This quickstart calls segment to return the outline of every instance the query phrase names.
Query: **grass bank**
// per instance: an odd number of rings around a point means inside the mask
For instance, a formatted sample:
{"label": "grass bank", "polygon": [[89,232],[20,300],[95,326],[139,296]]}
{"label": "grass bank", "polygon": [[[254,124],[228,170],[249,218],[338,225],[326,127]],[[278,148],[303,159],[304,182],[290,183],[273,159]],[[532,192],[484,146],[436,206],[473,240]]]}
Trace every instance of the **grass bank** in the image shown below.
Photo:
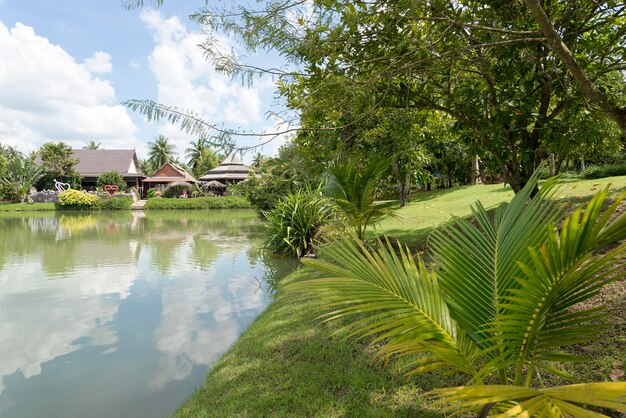
{"label": "grass bank", "polygon": [[[316,318],[322,313],[315,301],[295,299],[279,290],[275,300],[213,367],[203,386],[180,407],[175,415],[181,417],[254,416],[282,417],[301,416],[334,417],[444,417],[439,411],[431,409],[422,402],[421,394],[433,388],[461,384],[452,377],[443,377],[437,374],[426,374],[406,380],[398,364],[391,363],[385,366],[373,360],[373,351],[365,344],[346,338],[339,323],[320,323]],[[393,235],[408,243],[420,244],[433,228],[455,216],[470,216],[469,205],[480,199],[488,208],[513,197],[510,189],[492,185],[467,187],[417,194],[408,206],[399,211],[401,218],[385,220],[375,232]],[[562,367],[584,381],[608,381],[619,375],[626,363],[626,281],[621,281],[605,288],[591,303],[608,305],[610,327],[596,341],[576,347],[575,351],[593,358],[592,362]],[[587,181],[564,182],[556,197],[566,204],[585,199],[611,182],[613,193],[626,188],[626,177]],[[285,282],[312,277],[313,271],[302,269],[287,278]],[[546,376],[546,384],[561,384],[560,380]]]}
{"label": "grass bank", "polygon": [[48,211],[57,210],[61,207],[54,203],[9,203],[5,204],[0,204],[0,212],[25,211]]}
{"label": "grass bank", "polygon": [[[292,296],[279,292],[275,300],[216,364],[209,374],[203,387],[179,408],[175,416],[184,417],[269,416],[273,417],[316,416],[333,417],[344,416],[367,417],[378,416],[417,417],[444,417],[440,413],[422,406],[420,395],[423,391],[418,383],[406,384],[401,371],[393,367],[385,367],[379,363],[373,363],[371,350],[353,340],[347,340],[343,334],[332,335],[338,324],[322,324],[315,320],[320,312],[315,302],[302,300],[294,301]],[[310,270],[302,269],[290,276],[288,280],[302,279],[314,274]]]}

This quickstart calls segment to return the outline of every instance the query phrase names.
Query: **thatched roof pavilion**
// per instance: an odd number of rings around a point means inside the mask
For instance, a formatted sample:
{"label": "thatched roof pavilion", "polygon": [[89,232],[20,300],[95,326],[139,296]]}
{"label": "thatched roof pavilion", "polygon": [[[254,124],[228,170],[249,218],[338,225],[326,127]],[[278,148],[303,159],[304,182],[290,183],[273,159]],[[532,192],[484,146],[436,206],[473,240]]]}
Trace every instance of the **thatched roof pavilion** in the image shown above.
{"label": "thatched roof pavilion", "polygon": [[233,152],[217,167],[211,170],[203,176],[198,179],[201,182],[217,181],[225,184],[228,183],[236,183],[245,180],[251,172],[254,173],[252,169],[244,165],[242,161],[236,156],[236,152]]}

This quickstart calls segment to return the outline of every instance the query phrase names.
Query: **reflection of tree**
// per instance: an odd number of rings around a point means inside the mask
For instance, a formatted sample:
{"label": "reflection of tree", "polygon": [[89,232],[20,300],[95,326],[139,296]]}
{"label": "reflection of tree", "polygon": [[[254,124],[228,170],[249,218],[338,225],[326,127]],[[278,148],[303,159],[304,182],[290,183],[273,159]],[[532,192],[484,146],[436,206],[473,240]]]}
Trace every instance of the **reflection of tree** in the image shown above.
{"label": "reflection of tree", "polygon": [[285,277],[296,269],[301,265],[298,259],[279,257],[263,252],[258,252],[258,261],[262,263],[264,267],[264,272],[263,281],[267,284],[269,292],[273,293],[276,289],[281,279]]}
{"label": "reflection of tree", "polygon": [[202,269],[206,269],[217,260],[220,252],[220,248],[205,236],[198,234],[193,236],[191,247],[192,252],[191,253],[192,259],[196,266]]}
{"label": "reflection of tree", "polygon": [[46,272],[51,275],[55,275],[71,271],[75,266],[77,261],[75,256],[76,248],[79,243],[77,239],[68,238],[57,241],[54,245],[44,246],[42,254],[41,265]]}
{"label": "reflection of tree", "polygon": [[185,241],[184,237],[179,238],[158,238],[151,240],[152,248],[152,261],[156,267],[158,272],[162,274],[167,274],[179,252],[177,250]]}

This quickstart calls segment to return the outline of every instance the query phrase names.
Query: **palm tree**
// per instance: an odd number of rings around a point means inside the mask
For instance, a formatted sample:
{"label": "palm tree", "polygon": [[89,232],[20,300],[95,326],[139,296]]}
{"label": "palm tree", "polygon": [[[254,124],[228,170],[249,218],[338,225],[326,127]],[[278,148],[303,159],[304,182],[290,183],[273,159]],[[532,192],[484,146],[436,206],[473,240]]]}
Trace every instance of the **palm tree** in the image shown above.
{"label": "palm tree", "polygon": [[204,153],[208,148],[208,142],[205,137],[201,137],[195,142],[190,140],[190,147],[185,150],[185,154],[188,159],[189,157],[188,165],[194,170],[200,163],[202,159]]}
{"label": "palm tree", "polygon": [[328,260],[302,260],[328,277],[293,284],[289,288],[319,296],[330,310],[328,319],[351,317],[353,335],[375,335],[381,357],[411,357],[411,374],[437,370],[465,374],[467,386],[437,389],[426,395],[438,404],[460,413],[478,412],[478,417],[485,417],[493,410],[507,417],[536,416],[549,417],[602,417],[606,416],[581,408],[580,404],[626,410],[626,382],[594,383],[536,389],[541,373],[555,373],[562,377],[569,376],[555,365],[561,362],[580,361],[581,357],[566,353],[568,347],[595,339],[603,325],[596,324],[605,316],[601,308],[591,308],[579,304],[598,294],[601,287],[625,276],[621,262],[626,258],[626,242],[601,254],[596,251],[626,237],[626,213],[609,222],[625,193],[603,213],[601,209],[608,194],[608,188],[594,196],[583,211],[577,210],[556,227],[563,214],[550,199],[556,190],[553,180],[548,181],[533,199],[529,200],[538,183],[536,176],[507,204],[503,204],[492,215],[478,202],[473,209],[475,219],[471,221],[460,219],[432,235],[433,267],[429,270],[422,261],[415,263],[408,249],[400,249],[398,255],[388,241],[371,253],[361,241],[347,239],[328,246],[323,251]]}
{"label": "palm tree", "polygon": [[260,152],[257,152],[254,157],[252,161],[252,166],[258,169],[264,161],[265,159],[264,155]]}
{"label": "palm tree", "polygon": [[24,157],[18,154],[7,165],[2,177],[0,177],[0,183],[5,186],[13,197],[19,199],[22,204],[30,190],[44,174],[43,169],[36,164],[33,159]]}
{"label": "palm tree", "polygon": [[148,143],[149,150],[148,155],[149,155],[149,159],[156,168],[160,167],[169,161],[174,159],[175,154],[175,146],[169,143],[169,139],[162,135],[160,135],[155,138],[155,140]]}
{"label": "palm tree", "polygon": [[92,150],[96,150],[100,149],[101,143],[96,143],[95,141],[91,140],[82,148],[85,149]]}
{"label": "palm tree", "polygon": [[371,159],[365,165],[361,166],[353,162],[349,162],[342,165],[337,165],[329,170],[328,178],[323,191],[325,195],[331,199],[344,223],[348,227],[354,229],[358,239],[363,240],[367,227],[378,222],[392,213],[389,207],[375,202],[376,192],[376,186],[379,180],[389,167],[389,163],[382,159]]}

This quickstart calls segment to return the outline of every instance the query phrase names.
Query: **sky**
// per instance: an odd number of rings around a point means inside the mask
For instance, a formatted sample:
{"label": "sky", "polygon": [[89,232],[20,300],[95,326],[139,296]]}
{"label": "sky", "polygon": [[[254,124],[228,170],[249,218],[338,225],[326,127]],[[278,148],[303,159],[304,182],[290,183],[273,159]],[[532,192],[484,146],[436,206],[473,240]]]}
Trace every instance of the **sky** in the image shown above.
{"label": "sky", "polygon": [[[160,9],[149,8],[126,10],[120,0],[60,0],[52,2],[37,0],[0,0],[0,144],[13,146],[26,153],[35,150],[46,141],[62,141],[80,149],[91,139],[106,149],[136,149],[140,158],[146,158],[148,142],[162,133],[176,145],[180,161],[186,161],[184,150],[194,138],[181,133],[177,127],[163,123],[149,122],[142,116],[119,104],[126,99],[150,99],[168,105],[192,110],[208,121],[224,127],[256,132],[273,131],[278,121],[267,116],[269,111],[279,111],[281,104],[275,97],[275,85],[270,77],[261,78],[250,85],[216,72],[206,60],[198,46],[205,38],[200,27],[187,17],[205,5],[204,0],[169,0]],[[286,137],[282,136],[267,145],[249,152],[248,161],[256,151],[273,156]],[[254,55],[248,59],[255,64],[276,64],[276,56]],[[225,48],[233,48],[241,54],[234,40],[219,35],[216,40]],[[254,145],[262,142],[258,137],[246,138],[235,138],[239,147]]]}

